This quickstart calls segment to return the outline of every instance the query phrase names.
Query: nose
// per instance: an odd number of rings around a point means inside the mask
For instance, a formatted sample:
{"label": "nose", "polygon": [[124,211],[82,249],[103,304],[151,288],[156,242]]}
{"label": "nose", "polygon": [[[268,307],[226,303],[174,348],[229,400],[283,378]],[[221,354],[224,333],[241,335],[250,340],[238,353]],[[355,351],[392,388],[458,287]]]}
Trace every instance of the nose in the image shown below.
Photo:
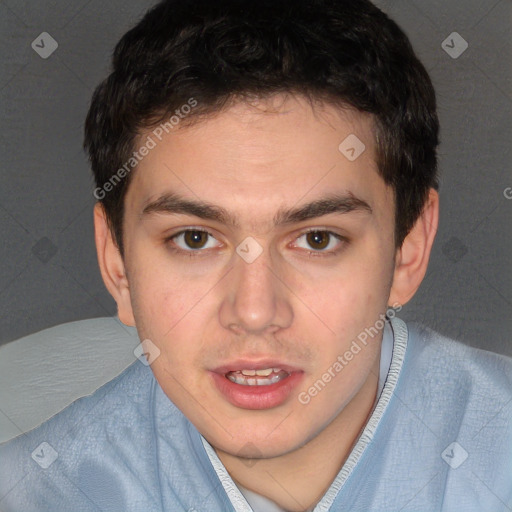
{"label": "nose", "polygon": [[280,329],[289,327],[293,319],[293,310],[289,298],[289,291],[276,269],[272,268],[272,263],[266,250],[256,260],[249,263],[236,254],[233,270],[228,274],[224,296],[220,308],[219,315],[221,324],[226,328],[238,334],[257,334],[272,333]]}

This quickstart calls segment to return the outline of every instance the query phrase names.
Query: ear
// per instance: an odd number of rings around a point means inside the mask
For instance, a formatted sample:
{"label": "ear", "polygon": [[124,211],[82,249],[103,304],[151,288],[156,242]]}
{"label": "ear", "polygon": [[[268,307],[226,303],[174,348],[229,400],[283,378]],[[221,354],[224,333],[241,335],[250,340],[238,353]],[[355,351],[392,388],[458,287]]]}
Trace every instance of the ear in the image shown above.
{"label": "ear", "polygon": [[434,189],[430,189],[429,195],[422,213],[398,250],[396,255],[394,275],[388,304],[397,304],[404,305],[413,297],[420,285],[426,273],[431,251],[438,226],[439,212],[439,195]]}
{"label": "ear", "polygon": [[117,304],[119,319],[126,325],[135,326],[134,318],[131,303],[130,290],[123,258],[113,238],[112,233],[108,225],[105,212],[101,203],[97,203],[94,208],[94,218],[95,240],[100,271],[105,285]]}

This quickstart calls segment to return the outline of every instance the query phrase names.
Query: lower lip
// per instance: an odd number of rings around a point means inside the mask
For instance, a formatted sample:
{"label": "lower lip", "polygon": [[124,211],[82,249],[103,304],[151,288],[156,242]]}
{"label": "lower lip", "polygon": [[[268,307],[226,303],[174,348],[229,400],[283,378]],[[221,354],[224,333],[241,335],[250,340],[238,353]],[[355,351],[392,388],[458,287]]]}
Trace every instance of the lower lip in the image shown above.
{"label": "lower lip", "polygon": [[252,386],[237,384],[231,381],[226,376],[214,372],[210,372],[217,388],[230,403],[238,407],[246,409],[269,409],[280,405],[286,401],[303,378],[303,372],[293,372],[287,377],[273,384],[264,386]]}

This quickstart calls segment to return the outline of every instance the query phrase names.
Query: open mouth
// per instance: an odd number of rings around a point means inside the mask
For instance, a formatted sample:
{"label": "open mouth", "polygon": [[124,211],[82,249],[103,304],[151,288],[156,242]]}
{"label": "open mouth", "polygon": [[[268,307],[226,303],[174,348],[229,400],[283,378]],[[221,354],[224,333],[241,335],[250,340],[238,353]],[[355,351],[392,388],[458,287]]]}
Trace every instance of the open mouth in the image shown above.
{"label": "open mouth", "polygon": [[219,367],[209,372],[217,389],[226,400],[235,406],[247,409],[268,409],[282,404],[292,396],[304,376],[303,370],[283,363],[277,360],[255,361],[241,359]]}
{"label": "open mouth", "polygon": [[279,368],[268,368],[259,370],[247,369],[227,372],[225,375],[231,382],[246,386],[268,386],[277,383],[286,378],[291,374]]}

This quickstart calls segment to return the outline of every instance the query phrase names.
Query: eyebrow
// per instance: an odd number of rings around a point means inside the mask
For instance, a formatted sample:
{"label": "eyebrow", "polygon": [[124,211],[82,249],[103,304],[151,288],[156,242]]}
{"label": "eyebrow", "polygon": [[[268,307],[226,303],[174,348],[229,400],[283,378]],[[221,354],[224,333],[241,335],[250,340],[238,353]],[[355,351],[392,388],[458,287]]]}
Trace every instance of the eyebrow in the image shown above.
{"label": "eyebrow", "polygon": [[[372,214],[372,209],[367,202],[355,196],[351,193],[341,195],[334,194],[288,210],[284,209],[279,210],[274,217],[274,225],[277,226],[301,222],[330,214],[345,214],[353,212],[360,212]],[[236,217],[222,207],[205,202],[187,199],[174,193],[167,193],[148,203],[143,209],[141,218],[152,214],[181,214],[193,216],[203,219],[215,221],[238,228],[239,224]]]}

